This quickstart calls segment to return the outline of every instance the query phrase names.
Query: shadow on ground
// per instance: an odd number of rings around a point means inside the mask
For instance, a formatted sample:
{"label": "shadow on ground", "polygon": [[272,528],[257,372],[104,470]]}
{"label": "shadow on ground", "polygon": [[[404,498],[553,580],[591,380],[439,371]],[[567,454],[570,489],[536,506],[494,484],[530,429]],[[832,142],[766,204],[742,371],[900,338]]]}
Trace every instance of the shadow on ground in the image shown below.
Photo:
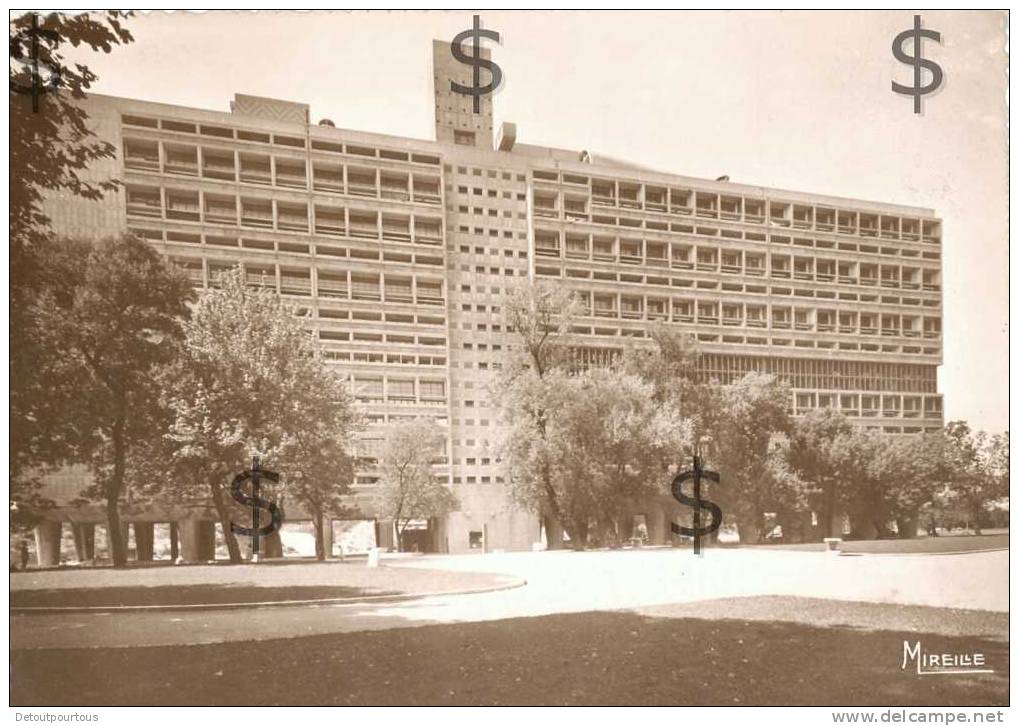
{"label": "shadow on ground", "polygon": [[[651,617],[631,612],[590,612],[473,623],[462,623],[251,642],[165,647],[16,651],[11,656],[11,704],[16,706],[237,705],[755,705],[926,706],[1007,705],[1009,646],[1005,638],[950,635],[912,630],[880,630],[743,619],[708,620],[684,617]],[[921,641],[928,652],[983,653],[994,674],[924,677],[901,667],[904,641]]]}
{"label": "shadow on ground", "polygon": [[30,590],[12,590],[10,607],[93,607],[212,604],[336,598],[346,598],[367,595],[390,595],[401,594],[398,590],[340,586],[306,586],[264,587],[206,584],[182,584],[178,585],[142,587],[61,588]]}

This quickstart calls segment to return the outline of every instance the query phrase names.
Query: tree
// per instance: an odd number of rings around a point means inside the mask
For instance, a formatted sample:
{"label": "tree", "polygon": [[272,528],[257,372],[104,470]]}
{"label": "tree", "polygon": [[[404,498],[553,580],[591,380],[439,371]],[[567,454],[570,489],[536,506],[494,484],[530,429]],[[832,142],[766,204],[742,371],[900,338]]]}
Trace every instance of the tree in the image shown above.
{"label": "tree", "polygon": [[629,525],[625,519],[632,505],[645,498],[664,493],[668,478],[668,467],[689,444],[689,427],[674,408],[660,406],[655,399],[653,385],[619,366],[591,369],[562,382],[562,402],[551,422],[550,436],[558,466],[552,483],[575,549],[583,549],[586,543],[588,523],[594,521],[600,525],[602,538],[612,542],[629,536]]}
{"label": "tree", "polygon": [[932,506],[948,480],[949,470],[947,465],[944,436],[939,432],[887,438],[876,462],[889,516],[896,524],[897,533],[900,538],[912,538],[917,534],[921,510]]}
{"label": "tree", "polygon": [[442,516],[459,506],[454,495],[434,470],[437,460],[442,456],[446,434],[434,421],[427,419],[415,419],[392,424],[385,430],[379,457],[380,479],[377,497],[380,518],[392,519],[395,523],[398,550],[404,550],[404,531],[411,520]]}
{"label": "tree", "polygon": [[[95,136],[89,127],[87,114],[80,104],[98,77],[79,61],[69,65],[63,58],[68,46],[110,53],[114,46],[132,42],[133,38],[122,22],[129,14],[114,11],[103,13],[50,13],[44,16],[26,13],[10,20],[9,109],[10,133],[10,231],[12,246],[12,266],[21,260],[20,254],[29,243],[42,240],[49,221],[41,206],[45,191],[63,191],[89,199],[98,199],[117,186],[113,180],[89,180],[82,174],[94,160],[115,157],[117,148]],[[38,91],[43,95],[33,98],[33,63],[38,65],[43,87]]]}
{"label": "tree", "polygon": [[764,529],[766,513],[778,511],[791,506],[796,497],[795,480],[783,477],[786,472],[775,460],[783,457],[780,440],[790,431],[792,424],[788,409],[791,395],[788,385],[779,381],[773,375],[750,372],[733,385],[725,387],[722,393],[723,402],[720,419],[711,438],[707,463],[716,463],[722,481],[717,496],[725,511],[731,512],[739,529],[741,542],[757,542]]}
{"label": "tree", "polygon": [[328,515],[344,512],[343,496],[349,493],[349,486],[354,478],[354,459],[351,454],[353,433],[360,427],[361,417],[347,388],[316,352],[302,357],[305,367],[293,380],[294,386],[289,399],[293,404],[287,416],[280,456],[286,495],[301,504],[311,516],[315,530],[316,558],[323,561],[328,555],[325,548],[324,529],[332,524]]}
{"label": "tree", "polygon": [[96,485],[85,493],[105,501],[114,566],[123,566],[127,561],[118,505],[127,481],[127,467],[133,450],[154,433],[155,424],[160,420],[157,379],[159,370],[174,360],[191,290],[187,278],[142,240],[127,237],[93,243],[67,241],[54,248],[47,260],[53,274],[63,277],[61,287],[50,287],[37,298],[30,311],[33,348],[41,352],[39,380],[48,384],[32,390],[44,400],[27,402],[30,409],[61,412],[71,430],[61,435],[67,461],[88,463]]}
{"label": "tree", "polygon": [[[116,186],[113,180],[88,180],[83,174],[94,160],[115,157],[116,147],[91,134],[86,113],[79,102],[97,78],[83,63],[64,64],[63,54],[68,45],[106,52],[133,39],[121,22],[126,15],[114,12],[104,14],[23,14],[10,20],[9,63],[9,233],[11,248],[9,267],[10,462],[9,473],[12,506],[19,514],[11,523],[53,503],[39,498],[40,475],[72,456],[68,440],[75,436],[74,423],[67,417],[65,403],[58,399],[45,375],[50,363],[38,345],[40,338],[33,313],[37,296],[46,291],[58,297],[65,293],[69,281],[52,266],[53,247],[62,241],[50,239],[49,220],[42,208],[44,192],[59,191],[95,200]],[[43,82],[52,81],[51,69],[59,69],[59,92],[46,92],[35,108],[31,93],[33,44]]]}
{"label": "tree", "polygon": [[987,507],[993,500],[1008,495],[1008,433],[989,438],[985,432],[974,433],[966,421],[952,421],[945,425],[946,449],[946,462],[948,469],[948,501],[960,510],[978,535],[981,531],[982,524],[987,518]]}
{"label": "tree", "polygon": [[168,381],[166,400],[173,417],[164,446],[179,475],[171,479],[169,490],[177,500],[212,499],[232,563],[241,562],[240,548],[230,528],[232,503],[230,483],[236,474],[249,468],[251,454],[261,455],[264,467],[281,472],[280,489],[268,493],[280,504],[289,495],[309,506],[316,525],[317,553],[322,554],[323,517],[347,490],[352,472],[346,446],[357,419],[341,379],[322,362],[314,341],[291,306],[272,290],[246,285],[243,271],[237,268],[219,277],[214,288],[203,290],[184,328],[182,354]]}
{"label": "tree", "polygon": [[841,531],[835,531],[835,518],[840,504],[843,499],[843,490],[849,484],[841,478],[832,447],[837,438],[852,431],[852,424],[838,411],[826,408],[812,410],[794,422],[790,435],[787,455],[789,464],[806,487],[805,493],[809,504],[818,514],[823,537],[841,536]]}
{"label": "tree", "polygon": [[848,514],[851,527],[850,537],[854,539],[871,539],[889,536],[888,523],[892,517],[888,488],[896,467],[893,458],[893,442],[891,438],[875,430],[854,427],[837,437],[832,443],[832,454],[836,467],[837,475],[842,482],[840,505]]}
{"label": "tree", "polygon": [[[512,349],[493,386],[493,396],[499,403],[506,426],[501,453],[510,473],[510,492],[516,501],[552,518],[565,528],[572,539],[567,516],[554,484],[560,464],[555,457],[550,436],[551,419],[557,414],[563,393],[563,384],[569,375],[571,362],[567,337],[571,321],[579,310],[579,303],[570,291],[562,287],[529,281],[510,289],[503,303],[504,321],[514,337]],[[551,547],[559,546],[557,542],[550,542]]]}

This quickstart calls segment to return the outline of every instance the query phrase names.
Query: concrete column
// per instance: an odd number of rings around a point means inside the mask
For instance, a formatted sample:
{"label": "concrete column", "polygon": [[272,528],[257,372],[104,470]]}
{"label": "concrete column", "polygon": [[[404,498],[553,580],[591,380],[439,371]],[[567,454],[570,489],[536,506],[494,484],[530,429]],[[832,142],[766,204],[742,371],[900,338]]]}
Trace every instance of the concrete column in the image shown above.
{"label": "concrete column", "polygon": [[170,522],[169,526],[170,546],[170,554],[171,562],[175,562],[180,554],[179,531],[178,526],[176,522]]}
{"label": "concrete column", "polygon": [[134,522],[132,525],[134,531],[134,535],[136,551],[136,559],[140,562],[148,562],[153,560],[154,540],[154,524],[150,522]]}
{"label": "concrete column", "polygon": [[180,551],[179,556],[186,562],[198,562],[202,561],[200,539],[200,527],[201,523],[197,520],[189,520],[177,521],[177,529],[179,534],[180,546]]}
{"label": "concrete column", "polygon": [[199,524],[199,556],[202,562],[215,560],[215,521],[201,521]]}
{"label": "concrete column", "polygon": [[629,507],[625,507],[619,514],[617,522],[617,530],[615,534],[619,544],[628,545],[630,539],[634,534],[634,513]]}
{"label": "concrete column", "polygon": [[385,550],[394,550],[398,549],[394,531],[393,520],[386,519],[384,520],[377,520],[377,546]]}
{"label": "concrete column", "polygon": [[649,544],[654,545],[661,545],[666,544],[670,541],[671,535],[670,523],[668,520],[668,515],[664,508],[657,504],[650,504],[645,515],[648,531]]}
{"label": "concrete column", "polygon": [[828,536],[838,538],[844,537],[843,531],[844,519],[844,513],[836,509],[832,512],[831,516],[829,534]]}
{"label": "concrete column", "polygon": [[61,521],[41,521],[35,528],[35,537],[38,567],[54,567],[59,565],[60,559],[61,529]]}
{"label": "concrete column", "polygon": [[95,525],[83,523],[72,524],[72,530],[77,560],[80,562],[92,561],[95,557]]}
{"label": "concrete column", "polygon": [[323,546],[327,560],[332,556],[333,547],[332,524],[332,516],[326,515],[322,517],[321,527],[322,525],[322,534]]}
{"label": "concrete column", "polygon": [[276,531],[266,536],[260,538],[260,548],[262,557],[271,558],[280,558],[284,557],[283,547],[280,532]]}

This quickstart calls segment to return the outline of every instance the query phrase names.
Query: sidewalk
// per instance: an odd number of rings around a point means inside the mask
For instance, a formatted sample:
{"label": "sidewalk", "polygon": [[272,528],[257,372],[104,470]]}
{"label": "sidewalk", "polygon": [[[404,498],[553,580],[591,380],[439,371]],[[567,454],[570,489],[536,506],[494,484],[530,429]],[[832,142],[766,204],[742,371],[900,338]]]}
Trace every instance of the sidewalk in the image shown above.
{"label": "sidewalk", "polygon": [[410,602],[193,613],[154,613],[16,616],[11,618],[11,649],[35,648],[161,645],[260,639],[474,621],[598,610],[620,610],[729,597],[778,595],[1008,612],[1008,551],[960,555],[855,557],[791,551],[712,550],[697,558],[689,550],[649,549],[635,551],[518,553],[425,557],[400,561],[399,569],[418,568],[500,573],[526,578],[527,586],[501,592],[472,595],[431,597]]}

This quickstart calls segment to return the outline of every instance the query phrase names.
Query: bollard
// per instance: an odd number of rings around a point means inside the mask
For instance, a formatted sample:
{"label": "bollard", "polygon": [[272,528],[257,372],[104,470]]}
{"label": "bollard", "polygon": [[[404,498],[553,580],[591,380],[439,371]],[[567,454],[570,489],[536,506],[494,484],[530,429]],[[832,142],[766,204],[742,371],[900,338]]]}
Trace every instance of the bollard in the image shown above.
{"label": "bollard", "polygon": [[838,555],[841,554],[841,547],[843,540],[840,538],[824,538],[824,542],[826,547],[826,551],[830,554]]}

